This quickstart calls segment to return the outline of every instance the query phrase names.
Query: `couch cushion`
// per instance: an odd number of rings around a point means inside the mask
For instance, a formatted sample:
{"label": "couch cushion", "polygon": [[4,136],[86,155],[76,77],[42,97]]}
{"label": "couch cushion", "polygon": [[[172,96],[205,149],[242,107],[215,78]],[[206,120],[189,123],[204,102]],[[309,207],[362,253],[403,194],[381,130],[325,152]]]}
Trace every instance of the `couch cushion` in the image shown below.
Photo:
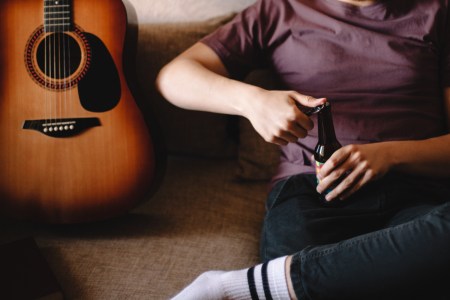
{"label": "couch cushion", "polygon": [[[277,145],[266,142],[256,131],[248,120],[244,118],[239,118],[239,140],[237,177],[242,180],[268,180],[273,176],[279,161],[280,153],[280,149]],[[281,86],[269,70],[255,70],[248,75],[245,81],[250,84],[262,87],[263,88],[272,90],[281,88]]]}
{"label": "couch cushion", "polygon": [[0,242],[9,241],[27,236],[33,236],[41,249],[62,288],[66,299],[168,299],[203,272],[212,269],[220,269],[229,270],[251,266],[259,261],[259,240],[264,212],[264,205],[267,187],[265,183],[240,183],[234,180],[236,160],[215,160],[179,158],[169,157],[167,171],[162,186],[153,198],[128,214],[114,219],[96,223],[82,225],[50,226],[14,222],[0,219]]}
{"label": "couch cushion", "polygon": [[156,118],[160,126],[169,154],[181,154],[214,157],[230,157],[236,155],[236,139],[230,132],[230,117],[225,115],[185,110],[175,107],[164,99],[155,89],[155,82],[157,74],[162,67],[183,51],[192,45],[204,36],[229,20],[234,15],[229,15],[201,22],[157,24],[144,24],[139,26],[139,45],[137,55],[137,68],[138,82],[144,92],[143,107],[144,115],[147,111],[146,118]]}

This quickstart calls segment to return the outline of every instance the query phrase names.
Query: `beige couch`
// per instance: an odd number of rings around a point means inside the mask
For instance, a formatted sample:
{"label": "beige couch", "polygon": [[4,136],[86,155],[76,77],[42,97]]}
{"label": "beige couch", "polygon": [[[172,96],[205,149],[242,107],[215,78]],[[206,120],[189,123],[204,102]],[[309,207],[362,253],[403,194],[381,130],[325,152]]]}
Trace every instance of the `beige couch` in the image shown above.
{"label": "beige couch", "polygon": [[[125,215],[114,219],[94,224],[55,226],[21,223],[0,219],[0,241],[4,242],[30,236],[34,238],[56,276],[67,299],[168,299],[202,272],[211,269],[229,269],[242,268],[258,262],[259,235],[264,215],[264,205],[268,181],[277,159],[279,149],[265,143],[253,130],[248,121],[238,117],[180,110],[169,104],[155,91],[154,80],[160,68],[176,55],[225,22],[236,12],[254,1],[170,0],[151,1],[133,0],[139,22],[139,40],[137,58],[138,81],[143,91],[142,108],[146,118],[154,118],[159,124],[168,156],[163,179],[158,190],[147,202]],[[255,84],[271,84],[263,79],[266,72],[262,71],[251,75],[248,80]]]}

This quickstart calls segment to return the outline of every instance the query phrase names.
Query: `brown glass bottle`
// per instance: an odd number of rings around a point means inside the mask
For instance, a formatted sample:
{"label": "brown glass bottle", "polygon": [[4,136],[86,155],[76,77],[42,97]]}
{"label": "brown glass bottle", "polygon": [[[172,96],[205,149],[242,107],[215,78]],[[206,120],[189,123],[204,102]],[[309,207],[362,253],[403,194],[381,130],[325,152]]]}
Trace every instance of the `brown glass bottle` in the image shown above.
{"label": "brown glass bottle", "polygon": [[[342,147],[336,137],[332,116],[331,111],[331,106],[329,102],[326,102],[323,106],[318,113],[318,142],[315,148],[314,154],[314,158],[316,163],[316,174],[318,174],[322,166],[331,156],[335,151]],[[327,194],[333,187],[332,187],[323,194]],[[317,179],[319,184],[321,182]]]}

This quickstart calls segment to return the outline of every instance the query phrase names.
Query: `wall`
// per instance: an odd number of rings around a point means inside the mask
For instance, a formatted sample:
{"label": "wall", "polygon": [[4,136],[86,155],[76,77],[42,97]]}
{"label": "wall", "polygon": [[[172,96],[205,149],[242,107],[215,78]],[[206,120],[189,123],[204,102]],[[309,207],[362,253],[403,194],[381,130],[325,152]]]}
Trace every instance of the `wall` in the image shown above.
{"label": "wall", "polygon": [[190,22],[191,21],[202,21],[233,12],[239,11],[255,2],[257,0],[127,0],[133,4],[137,12],[138,20],[141,24],[150,23]]}

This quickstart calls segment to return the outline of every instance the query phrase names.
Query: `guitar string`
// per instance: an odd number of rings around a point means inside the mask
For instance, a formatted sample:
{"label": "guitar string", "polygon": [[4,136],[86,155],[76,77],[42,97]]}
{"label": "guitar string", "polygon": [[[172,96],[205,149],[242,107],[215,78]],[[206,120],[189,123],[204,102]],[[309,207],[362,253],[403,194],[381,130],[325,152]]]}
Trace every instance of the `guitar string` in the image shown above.
{"label": "guitar string", "polygon": [[[65,62],[64,57],[65,59],[64,46],[64,26],[62,33],[58,33],[58,46],[59,52],[58,50],[59,56],[59,81],[62,91],[58,94],[60,94],[59,105],[59,114],[58,118],[60,123],[62,121],[63,111],[63,107],[65,95],[65,88],[64,90],[65,82],[65,77],[64,66]],[[61,130],[61,125],[60,128]]]}
{"label": "guitar string", "polygon": [[[71,113],[73,103],[72,98],[72,94],[73,92],[71,82],[72,70],[71,61],[72,63],[71,50],[69,43],[71,40],[71,36],[72,35],[68,34],[68,73],[67,75],[69,79],[68,82],[67,90],[69,94],[68,100],[68,104],[66,101],[66,104],[68,108],[68,113]],[[67,13],[68,18],[69,22],[67,23],[72,24],[75,28],[75,25],[72,20],[72,15],[70,9],[71,9],[70,4],[70,0],[68,0],[67,3],[69,6],[69,10]],[[70,32],[72,28],[71,29],[70,24],[68,27],[68,31]]]}
{"label": "guitar string", "polygon": [[49,108],[50,110],[49,103],[49,96],[50,98],[49,90],[50,86],[49,77],[49,72],[50,48],[51,44],[50,42],[50,38],[48,34],[48,26],[46,20],[46,11],[48,11],[45,0],[44,1],[44,40],[45,46],[44,53],[44,81],[45,87],[44,91],[45,97],[44,95],[45,111],[45,123],[48,124],[49,122]]}
{"label": "guitar string", "polygon": [[[68,56],[67,63],[68,61],[68,67],[67,65],[68,73],[65,75],[68,77],[67,84],[65,91],[67,91],[69,97],[68,101],[66,98],[65,102],[66,108],[66,113],[70,113],[70,109],[67,109],[68,107],[71,103],[72,90],[71,89],[71,61],[70,44],[71,38],[70,34],[68,32],[67,38],[68,44],[67,42]],[[69,25],[72,21],[71,18],[70,9],[67,14],[69,18]],[[67,28],[70,33],[70,26]],[[69,0],[67,4],[69,4],[70,6],[70,4]],[[69,103],[66,102],[69,101]]]}
{"label": "guitar string", "polygon": [[[67,67],[67,63],[71,64],[70,63],[70,52],[69,51],[68,57],[64,56],[64,76],[65,80],[64,89],[65,94],[64,95],[64,116],[66,116],[67,112],[67,100],[68,92],[70,96],[70,83],[71,75],[70,68]],[[63,35],[64,43],[64,55],[66,55],[66,49],[70,51],[70,47],[69,43],[70,41],[70,37],[68,34],[66,39],[66,33],[65,31]],[[70,29],[71,28],[67,28],[69,33]],[[67,49],[66,46],[66,40],[67,42]],[[70,24],[70,20],[69,18],[69,22]]]}
{"label": "guitar string", "polygon": [[49,88],[48,93],[49,91],[48,105],[49,103],[49,124],[51,123],[52,113],[52,104],[51,106],[52,98],[52,87],[53,83],[52,79],[53,69],[53,47],[52,34],[49,27],[48,35],[49,41],[49,68],[48,72]]}
{"label": "guitar string", "polygon": [[44,109],[45,122],[47,125],[48,121],[48,91],[47,68],[48,60],[47,62],[48,57],[47,53],[47,49],[48,41],[47,34],[46,17],[46,13],[45,15],[46,9],[45,0],[44,1],[44,23],[44,35],[43,39],[44,43],[44,104],[45,108]]}
{"label": "guitar string", "polygon": [[[63,122],[63,118],[67,113],[67,94],[70,93],[70,68],[71,67],[67,68],[67,63],[68,61],[70,65],[70,51],[67,58],[66,56],[66,41],[67,43],[67,48],[69,52],[70,50],[70,44],[69,46],[70,37],[68,34],[66,39],[66,31],[64,30],[66,25],[63,25],[62,40],[63,38],[63,94],[63,110],[61,118],[61,122]],[[62,15],[64,19],[63,18],[63,23],[66,23],[66,19],[67,11],[65,11]],[[66,4],[65,1],[63,1],[63,4]],[[65,126],[62,123],[61,126]],[[67,31],[70,31],[70,27],[69,30]],[[68,5],[68,0],[67,3]],[[69,22],[70,24],[70,19]]]}
{"label": "guitar string", "polygon": [[[57,90],[57,50],[56,40],[57,38],[56,31],[53,31],[53,35],[52,33],[53,39],[53,77],[52,75],[53,81],[54,90],[53,93],[52,110],[54,109],[54,115],[52,111],[52,125],[54,123],[55,123],[57,115],[57,99],[58,95]],[[51,25],[53,26],[51,27],[57,27],[55,26]]]}
{"label": "guitar string", "polygon": [[[62,57],[61,48],[61,34],[59,31],[55,34],[57,39],[56,44],[58,51],[58,57],[57,55],[58,63],[58,68],[57,77],[58,89],[60,89],[62,75],[61,74],[61,55]],[[61,116],[61,92],[57,90],[56,96],[57,94],[57,100],[56,104],[57,112],[56,119],[56,123],[57,125],[60,120]]]}
{"label": "guitar string", "polygon": [[[56,95],[57,99],[56,100],[55,107],[57,110],[55,121],[55,127],[58,131],[58,122],[60,122],[61,114],[61,102],[62,94],[60,90],[62,86],[61,85],[61,81],[62,77],[61,72],[61,59],[62,55],[61,50],[61,34],[64,34],[57,30],[55,34],[56,40],[56,44],[58,51],[58,57],[57,55],[58,63],[58,71],[56,75],[57,87],[56,91]],[[58,25],[54,27],[58,27],[61,25]],[[60,21],[56,21],[57,24]]]}
{"label": "guitar string", "polygon": [[67,98],[67,94],[68,88],[67,90],[68,74],[65,72],[67,71],[66,68],[67,61],[66,54],[66,33],[64,30],[62,34],[63,44],[63,60],[62,58],[63,64],[63,94],[64,92],[63,99],[63,112],[61,117],[61,121],[62,121],[64,116],[65,116],[66,110]]}
{"label": "guitar string", "polygon": [[[50,46],[49,61],[49,82],[50,86],[49,93],[49,125],[52,129],[51,124],[53,121],[53,104],[52,106],[54,95],[53,93],[54,85],[54,35],[52,31],[52,27],[53,26],[49,25],[49,33],[48,31],[49,37]],[[50,11],[52,11],[52,9],[50,6]]]}

